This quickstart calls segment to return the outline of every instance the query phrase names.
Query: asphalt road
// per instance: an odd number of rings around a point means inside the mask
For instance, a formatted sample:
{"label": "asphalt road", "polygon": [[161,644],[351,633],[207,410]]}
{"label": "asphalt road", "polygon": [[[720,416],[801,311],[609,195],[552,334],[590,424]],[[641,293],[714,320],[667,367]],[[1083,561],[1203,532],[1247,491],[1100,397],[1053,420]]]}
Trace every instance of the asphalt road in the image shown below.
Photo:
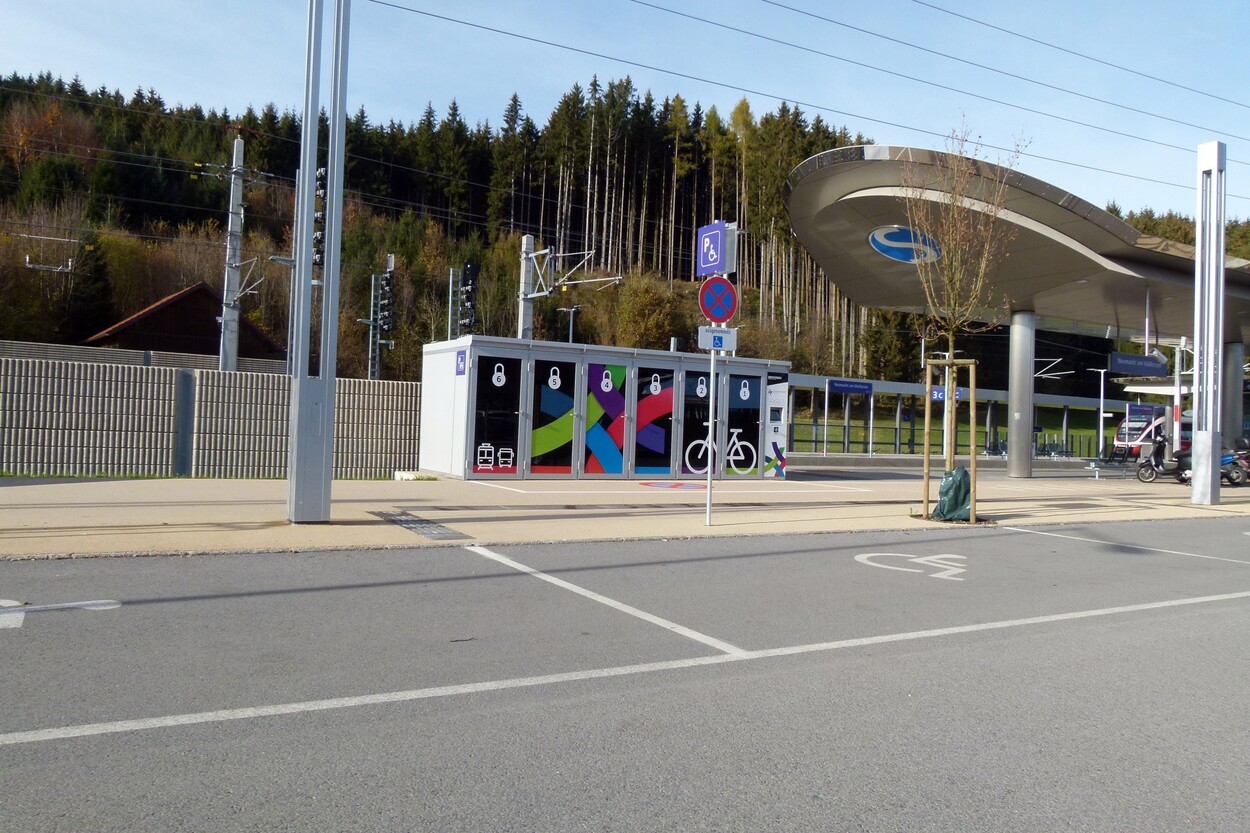
{"label": "asphalt road", "polygon": [[[333,553],[0,562],[0,598],[28,603],[23,614],[0,613],[0,831],[409,830],[436,831],[1234,831],[1250,819],[1250,522],[1214,519],[1020,529],[992,527],[785,537]],[[97,609],[48,607],[92,600]]]}

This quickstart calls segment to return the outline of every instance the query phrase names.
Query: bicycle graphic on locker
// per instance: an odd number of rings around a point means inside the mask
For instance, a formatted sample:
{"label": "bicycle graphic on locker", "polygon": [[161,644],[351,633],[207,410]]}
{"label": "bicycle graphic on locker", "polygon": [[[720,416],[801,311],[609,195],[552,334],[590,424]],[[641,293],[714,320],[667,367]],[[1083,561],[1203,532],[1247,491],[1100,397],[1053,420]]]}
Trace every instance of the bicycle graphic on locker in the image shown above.
{"label": "bicycle graphic on locker", "polygon": [[[730,437],[724,452],[724,465],[738,475],[750,474],[756,467],[757,459],[757,451],[751,444],[742,440],[739,436],[743,429],[739,428],[729,428]],[[685,464],[688,471],[698,474],[707,472],[710,461],[710,443],[705,436],[689,444],[685,453]],[[703,422],[705,428],[709,426],[709,422]]]}

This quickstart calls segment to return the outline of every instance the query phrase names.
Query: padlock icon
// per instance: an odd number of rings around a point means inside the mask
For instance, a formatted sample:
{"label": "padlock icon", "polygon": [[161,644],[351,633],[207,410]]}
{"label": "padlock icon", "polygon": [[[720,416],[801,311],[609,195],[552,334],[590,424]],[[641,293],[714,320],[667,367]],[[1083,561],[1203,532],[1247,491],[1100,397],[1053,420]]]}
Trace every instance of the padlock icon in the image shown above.
{"label": "padlock icon", "polygon": [[747,380],[743,380],[740,389],[740,398],[745,401],[750,399],[751,394],[748,382]]}
{"label": "padlock icon", "polygon": [[602,391],[606,393],[612,391],[614,387],[610,372],[605,368],[600,385]]}
{"label": "padlock icon", "polygon": [[660,394],[662,387],[659,374],[653,374],[650,384],[650,392],[652,395],[656,395]]}
{"label": "padlock icon", "polygon": [[504,370],[504,366],[501,362],[494,365],[494,372],[492,378],[492,383],[499,388],[506,384],[506,378]]}
{"label": "padlock icon", "polygon": [[562,381],[560,376],[558,367],[553,366],[550,371],[549,377],[547,381],[548,386],[553,390],[557,390],[560,388]]}
{"label": "padlock icon", "polygon": [[708,393],[707,380],[701,376],[697,378],[696,389],[696,393],[699,398],[706,397]]}

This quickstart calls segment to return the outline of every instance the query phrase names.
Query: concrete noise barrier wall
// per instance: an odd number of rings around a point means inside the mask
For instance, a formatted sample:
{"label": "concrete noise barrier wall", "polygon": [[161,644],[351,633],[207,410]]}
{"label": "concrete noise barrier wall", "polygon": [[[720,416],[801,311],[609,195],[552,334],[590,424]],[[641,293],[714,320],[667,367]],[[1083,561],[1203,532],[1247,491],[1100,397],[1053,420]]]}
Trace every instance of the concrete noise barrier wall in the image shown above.
{"label": "concrete noise barrier wall", "polygon": [[[287,472],[289,379],[284,375],[0,358],[0,469],[2,473],[41,476],[186,476],[220,478],[283,478]],[[420,392],[419,384],[337,379],[334,455],[334,478],[389,478],[395,470],[417,469]]]}

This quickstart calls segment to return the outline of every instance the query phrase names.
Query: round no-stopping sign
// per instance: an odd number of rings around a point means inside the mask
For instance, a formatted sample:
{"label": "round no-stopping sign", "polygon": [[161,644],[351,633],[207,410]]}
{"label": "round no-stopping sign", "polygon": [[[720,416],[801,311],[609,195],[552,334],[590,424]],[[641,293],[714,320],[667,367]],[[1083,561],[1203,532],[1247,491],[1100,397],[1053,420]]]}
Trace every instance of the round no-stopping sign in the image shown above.
{"label": "round no-stopping sign", "polygon": [[730,320],[736,312],[738,298],[735,286],[726,278],[722,276],[712,276],[705,280],[701,286],[698,293],[700,310],[713,324],[722,324]]}

